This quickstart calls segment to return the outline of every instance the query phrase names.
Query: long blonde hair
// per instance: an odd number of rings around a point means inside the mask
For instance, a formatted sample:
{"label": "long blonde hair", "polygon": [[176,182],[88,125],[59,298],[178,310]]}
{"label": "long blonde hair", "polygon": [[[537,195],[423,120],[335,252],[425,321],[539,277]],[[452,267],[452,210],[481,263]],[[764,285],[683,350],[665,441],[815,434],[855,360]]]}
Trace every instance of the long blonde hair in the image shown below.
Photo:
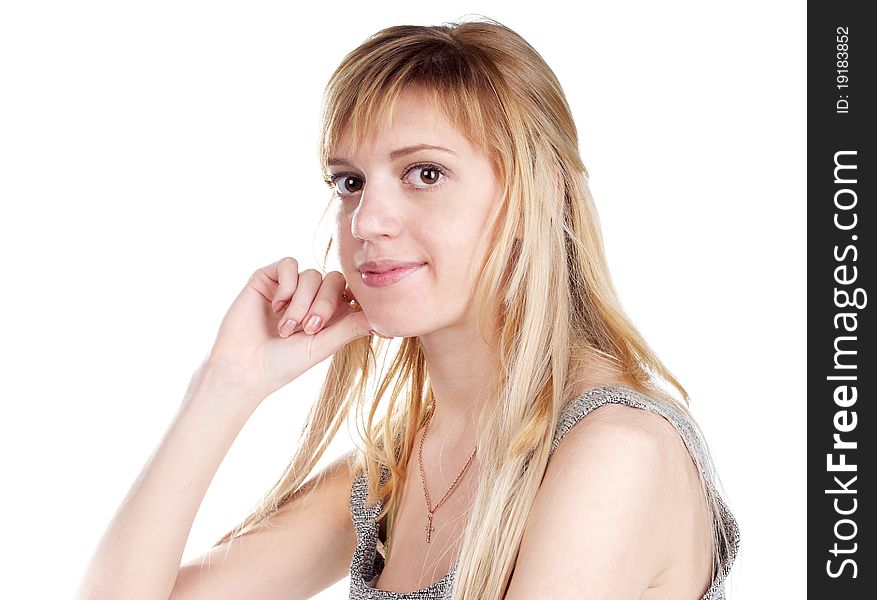
{"label": "long blonde hair", "polygon": [[[432,26],[392,26],[377,32],[346,56],[331,77],[324,94],[320,156],[323,170],[342,134],[350,134],[353,147],[392,116],[396,99],[405,88],[421,90],[492,161],[502,183],[504,201],[489,232],[492,247],[476,278],[475,303],[479,335],[498,342],[499,362],[493,385],[482,405],[492,409],[477,415],[477,445],[481,477],[461,546],[452,599],[502,599],[513,571],[525,524],[548,462],[550,447],[560,413],[582,390],[583,375],[597,359],[610,364],[627,387],[676,406],[691,418],[688,393],[657,357],[623,311],[608,273],[597,212],[588,189],[588,173],[579,155],[577,130],[560,83],[538,52],[515,32],[490,18]],[[417,432],[426,420],[433,398],[419,337],[402,338],[388,368],[377,373],[378,355],[386,359],[390,345],[378,336],[356,339],[333,355],[319,398],[309,412],[298,449],[282,476],[248,518],[215,545],[246,533],[280,509],[303,484],[354,407],[360,423],[368,410],[353,473],[367,475],[369,503],[385,498],[379,521],[396,503]],[[700,481],[712,518],[714,575],[730,548],[723,530],[715,491]],[[385,415],[375,422],[378,406],[389,395]],[[679,400],[662,389],[659,378],[679,393]],[[391,477],[381,486],[381,466],[389,467]],[[377,376],[381,379],[372,395],[366,391]]]}

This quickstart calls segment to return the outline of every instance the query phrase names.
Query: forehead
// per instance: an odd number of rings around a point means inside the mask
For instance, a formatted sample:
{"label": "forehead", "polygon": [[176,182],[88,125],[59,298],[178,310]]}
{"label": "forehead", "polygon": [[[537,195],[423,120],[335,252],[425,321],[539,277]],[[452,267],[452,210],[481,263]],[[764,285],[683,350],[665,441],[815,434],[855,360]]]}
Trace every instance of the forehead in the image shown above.
{"label": "forehead", "polygon": [[[332,155],[334,159],[354,158],[354,156],[373,155],[390,158],[393,150],[416,145],[427,145],[444,147],[461,156],[474,154],[476,150],[464,134],[449,120],[442,107],[437,105],[427,96],[421,93],[406,90],[400,93],[393,108],[383,123],[365,134],[362,144],[357,149],[350,146],[350,137],[347,131],[342,132]],[[330,159],[330,164],[337,161]]]}

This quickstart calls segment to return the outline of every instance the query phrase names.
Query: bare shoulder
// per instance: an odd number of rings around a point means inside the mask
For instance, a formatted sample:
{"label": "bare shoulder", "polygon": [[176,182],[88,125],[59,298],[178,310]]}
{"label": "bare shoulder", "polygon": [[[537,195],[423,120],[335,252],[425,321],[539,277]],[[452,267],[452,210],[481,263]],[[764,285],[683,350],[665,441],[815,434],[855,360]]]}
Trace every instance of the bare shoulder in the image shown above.
{"label": "bare shoulder", "polygon": [[599,462],[604,459],[623,460],[627,467],[644,473],[654,469],[681,468],[691,462],[690,455],[678,431],[673,424],[661,415],[652,411],[619,403],[607,403],[593,410],[579,421],[566,433],[555,451],[547,469],[552,470],[552,465],[561,464],[572,458],[586,463]]}
{"label": "bare shoulder", "polygon": [[[562,439],[546,469],[546,478],[556,479],[555,493],[576,494],[577,486],[586,484],[585,477],[604,478],[607,483],[620,486],[634,486],[651,494],[648,499],[651,515],[669,531],[674,527],[689,527],[684,508],[690,518],[692,511],[704,510],[700,477],[693,459],[679,431],[669,420],[657,412],[620,403],[607,403],[595,409],[579,421]],[[563,463],[569,463],[579,475],[571,477]]]}
{"label": "bare shoulder", "polygon": [[594,598],[638,598],[662,582],[662,576],[684,556],[679,533],[687,528],[686,513],[695,501],[698,488],[693,462],[676,428],[664,417],[652,411],[622,404],[609,403],[596,408],[584,417],[565,434],[550,460],[530,514],[507,598],[558,598],[578,596]]}
{"label": "bare shoulder", "polygon": [[677,441],[682,444],[678,431],[669,420],[654,411],[625,404],[612,402],[604,404],[593,410],[571,429],[571,433],[576,430],[587,431],[592,435],[600,434],[607,435],[614,434],[632,438],[641,441],[649,441],[656,443],[675,445]]}

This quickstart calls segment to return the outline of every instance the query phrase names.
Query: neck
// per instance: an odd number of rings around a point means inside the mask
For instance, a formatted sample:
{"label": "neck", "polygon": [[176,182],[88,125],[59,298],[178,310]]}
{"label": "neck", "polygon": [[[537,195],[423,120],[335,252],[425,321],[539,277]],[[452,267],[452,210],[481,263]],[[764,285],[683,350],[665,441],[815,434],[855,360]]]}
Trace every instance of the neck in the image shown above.
{"label": "neck", "polygon": [[[473,322],[461,324],[435,331],[420,337],[425,358],[430,385],[435,398],[436,407],[430,423],[430,436],[443,439],[454,447],[465,440],[475,440],[476,417],[500,368],[501,362],[498,351],[498,340],[486,341],[479,336]],[[624,383],[624,378],[617,368],[604,358],[596,356],[579,365],[568,375],[582,392],[604,384]]]}
{"label": "neck", "polygon": [[473,326],[446,328],[420,337],[426,362],[430,385],[436,402],[436,407],[430,423],[430,434],[446,438],[449,444],[464,438],[474,439],[476,416],[499,368],[497,348],[481,339]]}

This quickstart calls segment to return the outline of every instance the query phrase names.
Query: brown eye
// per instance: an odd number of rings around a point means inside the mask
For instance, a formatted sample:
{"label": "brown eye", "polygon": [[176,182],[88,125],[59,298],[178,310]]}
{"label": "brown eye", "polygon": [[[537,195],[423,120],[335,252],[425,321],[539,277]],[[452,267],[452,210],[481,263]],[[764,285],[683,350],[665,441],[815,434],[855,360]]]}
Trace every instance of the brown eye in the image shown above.
{"label": "brown eye", "polygon": [[339,188],[339,194],[344,195],[348,195],[358,193],[362,188],[362,183],[359,178],[351,175],[339,175],[334,181],[335,185]]}
{"label": "brown eye", "polygon": [[439,177],[439,171],[433,168],[425,168],[420,170],[420,179],[425,183],[429,184],[433,184],[438,181]]}
{"label": "brown eye", "polygon": [[410,185],[416,189],[421,190],[434,190],[444,185],[447,174],[443,168],[433,163],[424,163],[411,166],[405,173],[404,179],[408,180]]}

